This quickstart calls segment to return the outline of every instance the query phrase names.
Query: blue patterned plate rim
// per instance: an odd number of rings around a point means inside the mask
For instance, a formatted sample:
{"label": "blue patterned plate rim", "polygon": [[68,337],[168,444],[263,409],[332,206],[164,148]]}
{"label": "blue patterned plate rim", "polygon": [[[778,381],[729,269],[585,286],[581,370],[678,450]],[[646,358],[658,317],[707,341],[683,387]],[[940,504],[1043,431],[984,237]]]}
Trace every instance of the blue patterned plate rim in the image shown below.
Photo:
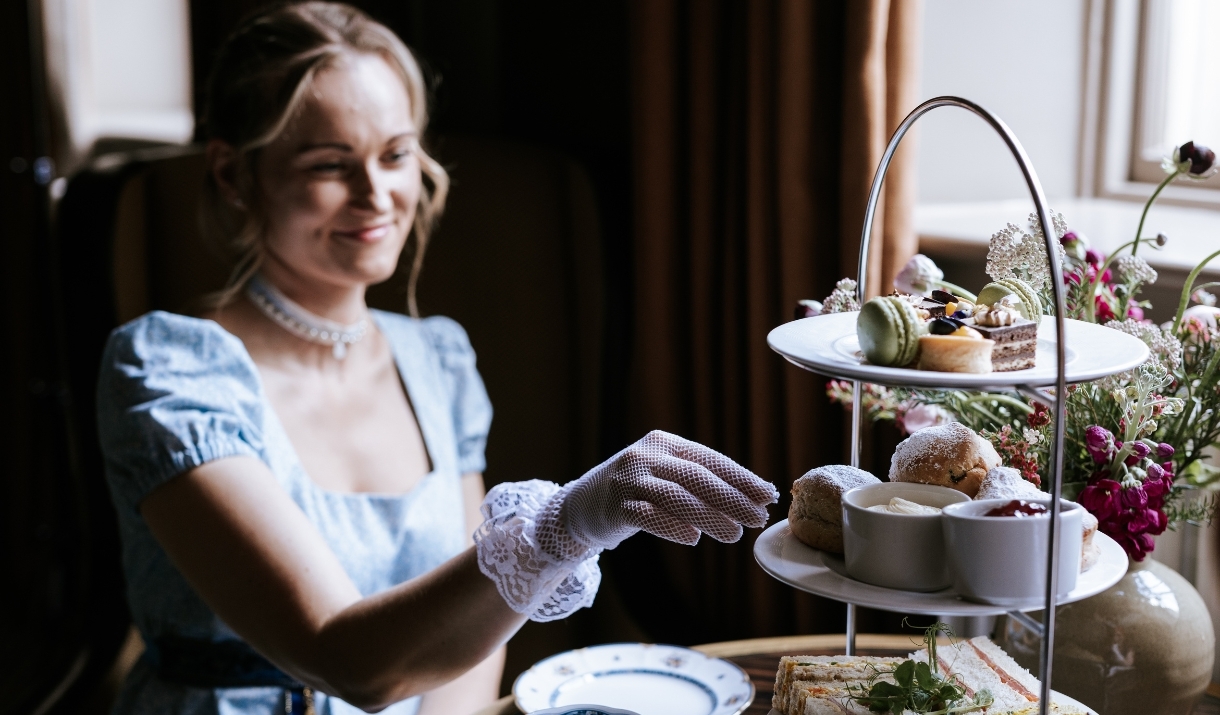
{"label": "blue patterned plate rim", "polygon": [[[734,699],[732,703],[720,703],[714,688],[699,679],[686,674],[672,673],[650,667],[640,668],[639,672],[668,676],[694,683],[711,695],[715,704],[711,715],[741,715],[752,703],[757,693],[748,675],[741,667],[730,661],[709,656],[699,651],[682,646],[660,643],[646,643],[620,642],[614,643],[598,644],[554,654],[539,661],[517,677],[512,688],[515,703],[520,711],[532,715],[567,715],[571,712],[582,715],[592,707],[591,713],[605,712],[609,715],[637,715],[631,711],[599,705],[572,705],[529,710],[522,701],[522,681],[548,663],[559,659],[604,650],[620,648],[633,649],[663,649],[685,654],[689,658],[711,663],[716,663],[734,672],[740,678],[733,681],[742,684],[748,689],[743,700]],[[626,671],[597,668],[588,670],[587,675],[603,675]],[[577,676],[577,671],[573,670],[568,676]]]}

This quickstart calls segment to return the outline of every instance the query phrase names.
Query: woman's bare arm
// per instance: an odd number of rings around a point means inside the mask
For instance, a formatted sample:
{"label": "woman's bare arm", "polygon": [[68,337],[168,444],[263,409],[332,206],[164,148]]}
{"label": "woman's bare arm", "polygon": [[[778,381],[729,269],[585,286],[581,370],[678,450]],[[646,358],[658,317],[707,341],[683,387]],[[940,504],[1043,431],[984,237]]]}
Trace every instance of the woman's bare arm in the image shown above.
{"label": "woman's bare arm", "polygon": [[300,681],[370,711],[440,686],[486,660],[519,628],[525,618],[511,610],[479,570],[473,547],[429,573],[371,597],[363,599],[327,544],[261,461],[250,457],[232,457],[209,463],[178,476],[152,492],[139,506],[150,529],[178,568],[217,615],[247,642]]}
{"label": "woman's bare arm", "polygon": [[[498,698],[506,652],[502,646],[479,665],[450,682],[424,695],[419,715],[459,715],[473,712],[492,703]],[[467,473],[462,476],[462,489],[468,545],[473,545],[472,533],[483,522],[479,509],[485,495],[482,473]]]}

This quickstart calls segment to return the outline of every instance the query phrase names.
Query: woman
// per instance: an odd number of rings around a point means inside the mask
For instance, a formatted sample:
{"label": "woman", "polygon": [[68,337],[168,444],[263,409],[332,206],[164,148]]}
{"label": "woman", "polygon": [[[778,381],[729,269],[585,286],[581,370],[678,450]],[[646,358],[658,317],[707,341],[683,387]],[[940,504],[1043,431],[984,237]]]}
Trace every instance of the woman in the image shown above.
{"label": "woman", "polygon": [[106,351],[99,386],[99,420],[109,483],[120,516],[129,601],[148,650],[126,684],[117,712],[236,713],[377,711],[461,714],[491,702],[497,694],[505,642],[527,618],[549,621],[592,602],[598,583],[597,554],[641,529],[683,543],[695,543],[702,531],[727,542],[764,523],[775,488],[725,457],[693,443],[657,431],[561,489],[547,482],[503,483],[484,498],[481,474],[491,411],[465,331],[450,319],[417,319],[367,309],[364,289],[391,276],[409,236],[415,236],[411,294],[430,225],[442,207],[448,177],[419,145],[427,115],[419,69],[405,46],[390,31],[343,4],[308,3],[279,7],[245,23],[223,47],[210,83],[206,119],[208,187],[217,219],[244,251],[239,274],[214,311],[199,319],[153,312],[114,331]]}

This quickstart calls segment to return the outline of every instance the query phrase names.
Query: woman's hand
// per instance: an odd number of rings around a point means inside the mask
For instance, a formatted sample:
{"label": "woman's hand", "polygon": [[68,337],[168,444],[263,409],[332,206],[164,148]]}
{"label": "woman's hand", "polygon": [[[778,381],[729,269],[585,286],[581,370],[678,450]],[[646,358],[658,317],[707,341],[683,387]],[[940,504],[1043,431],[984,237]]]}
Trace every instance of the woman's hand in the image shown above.
{"label": "woman's hand", "polygon": [[741,538],[743,525],[756,528],[765,526],[768,516],[766,505],[777,502],[778,495],[774,486],[720,453],[699,444],[662,431],[654,431],[567,486],[551,498],[539,519],[538,538],[543,548],[558,558],[576,558],[588,549],[611,549],[639,530],[676,542],[693,546],[704,532],[721,542],[732,543]]}
{"label": "woman's hand", "polygon": [[762,527],[768,518],[765,506],[778,500],[775,488],[732,460],[705,446],[656,430],[562,489],[550,482],[532,481],[496,485],[481,505],[484,520],[475,534],[479,566],[511,609],[536,621],[556,620],[592,603],[600,581],[596,555],[641,530],[684,544],[696,544],[702,531],[725,543],[738,540],[743,526]]}

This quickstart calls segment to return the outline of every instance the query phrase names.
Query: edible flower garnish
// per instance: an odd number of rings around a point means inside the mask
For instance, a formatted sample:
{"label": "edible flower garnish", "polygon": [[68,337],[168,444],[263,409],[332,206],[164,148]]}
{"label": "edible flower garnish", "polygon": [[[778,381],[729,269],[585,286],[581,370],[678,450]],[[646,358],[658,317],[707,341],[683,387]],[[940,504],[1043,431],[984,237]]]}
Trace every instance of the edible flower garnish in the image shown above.
{"label": "edible flower garnish", "polygon": [[943,633],[951,638],[955,635],[951,628],[941,621],[925,628],[924,641],[928,654],[928,662],[907,660],[892,669],[874,668],[875,672],[866,685],[847,685],[852,700],[873,712],[900,715],[908,711],[925,715],[947,715],[985,710],[994,701],[990,691],[981,690],[971,698],[967,698],[965,688],[953,673],[940,674],[936,652],[936,635]]}

